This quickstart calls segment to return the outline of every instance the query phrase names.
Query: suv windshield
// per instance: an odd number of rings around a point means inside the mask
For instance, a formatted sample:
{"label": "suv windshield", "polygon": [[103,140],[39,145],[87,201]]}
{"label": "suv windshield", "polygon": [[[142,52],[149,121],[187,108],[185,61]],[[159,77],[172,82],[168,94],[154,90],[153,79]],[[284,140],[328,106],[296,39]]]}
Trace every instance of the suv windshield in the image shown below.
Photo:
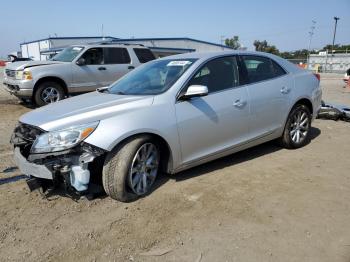
{"label": "suv windshield", "polygon": [[77,55],[85,48],[78,46],[72,46],[74,47],[69,47],[64,49],[52,58],[50,59],[53,61],[71,62],[77,57]]}
{"label": "suv windshield", "polygon": [[109,88],[106,91],[113,94],[132,95],[153,95],[158,94],[164,92],[172,86],[180,77],[197,59],[167,59],[165,60],[161,60],[150,62],[126,75],[121,79],[119,80]]}

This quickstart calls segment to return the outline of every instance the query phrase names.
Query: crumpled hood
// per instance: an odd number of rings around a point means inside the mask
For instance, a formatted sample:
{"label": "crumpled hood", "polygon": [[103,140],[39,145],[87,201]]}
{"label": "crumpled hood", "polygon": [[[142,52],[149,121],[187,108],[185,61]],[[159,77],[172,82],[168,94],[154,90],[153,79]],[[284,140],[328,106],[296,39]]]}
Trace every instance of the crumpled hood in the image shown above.
{"label": "crumpled hood", "polygon": [[36,67],[36,66],[49,65],[62,63],[66,63],[65,62],[55,61],[17,61],[19,62],[10,63],[6,65],[6,69],[15,70],[24,70],[25,68]]}
{"label": "crumpled hood", "polygon": [[48,131],[63,129],[76,125],[89,123],[101,120],[131,110],[142,110],[143,107],[150,106],[153,102],[153,96],[138,96],[118,95],[96,92],[92,92],[86,94],[73,97],[42,107],[25,114],[20,118],[20,122],[35,126]]}

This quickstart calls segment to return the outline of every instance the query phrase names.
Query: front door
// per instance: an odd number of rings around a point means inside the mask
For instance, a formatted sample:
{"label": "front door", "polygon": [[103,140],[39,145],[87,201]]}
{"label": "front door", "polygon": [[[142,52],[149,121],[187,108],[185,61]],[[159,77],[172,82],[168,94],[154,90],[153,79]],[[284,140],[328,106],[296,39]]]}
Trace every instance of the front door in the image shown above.
{"label": "front door", "polygon": [[236,56],[225,57],[217,58],[206,63],[194,76],[187,85],[204,85],[208,87],[209,94],[204,97],[199,97],[186,101],[178,101],[175,105],[179,137],[182,155],[182,163],[187,164],[200,159],[226,150],[246,140],[249,135],[249,119],[250,121],[249,99],[246,86],[240,86]]}

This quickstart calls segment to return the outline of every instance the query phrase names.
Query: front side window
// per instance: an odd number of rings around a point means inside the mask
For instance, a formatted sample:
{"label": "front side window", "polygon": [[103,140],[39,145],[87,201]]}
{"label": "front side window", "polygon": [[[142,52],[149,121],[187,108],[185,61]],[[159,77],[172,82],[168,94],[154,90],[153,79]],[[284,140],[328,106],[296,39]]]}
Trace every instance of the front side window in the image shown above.
{"label": "front side window", "polygon": [[279,65],[274,61],[266,57],[258,56],[254,56],[249,55],[245,56],[242,56],[247,72],[248,78],[250,83],[252,83],[270,79],[286,74],[285,70]]}
{"label": "front side window", "polygon": [[91,48],[87,50],[82,56],[85,60],[85,64],[88,65],[99,65],[103,64],[103,52],[102,48]]}
{"label": "front side window", "polygon": [[84,48],[85,47],[76,46],[72,46],[74,47],[69,47],[64,49],[60,52],[51,58],[52,61],[71,62],[78,56]]}
{"label": "front side window", "polygon": [[189,82],[188,86],[193,85],[202,85],[207,86],[209,93],[215,92],[223,90],[234,87],[239,85],[239,77],[237,64],[236,57],[221,57],[223,58],[218,58],[208,62],[201,68]]}
{"label": "front side window", "polygon": [[162,93],[169,89],[197,59],[163,59],[161,60],[156,60],[141,66],[131,72],[127,74],[115,83],[109,88],[104,91],[114,94],[125,95],[154,95]]}
{"label": "front side window", "polygon": [[135,48],[133,49],[140,62],[141,63],[145,63],[155,59],[155,57],[153,53],[148,49],[144,48]]}
{"label": "front side window", "polygon": [[113,47],[109,48],[104,48],[104,64],[128,64],[131,62],[129,54],[126,48],[118,48]]}

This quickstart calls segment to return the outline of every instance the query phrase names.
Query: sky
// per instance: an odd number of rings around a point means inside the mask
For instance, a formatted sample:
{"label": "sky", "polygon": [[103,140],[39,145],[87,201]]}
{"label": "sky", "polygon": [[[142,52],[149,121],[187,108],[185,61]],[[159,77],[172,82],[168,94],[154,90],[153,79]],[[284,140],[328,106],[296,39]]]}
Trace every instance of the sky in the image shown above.
{"label": "sky", "polygon": [[188,37],[216,43],[220,43],[222,36],[227,37],[239,36],[241,44],[253,51],[253,40],[267,40],[269,44],[273,44],[281,51],[291,51],[308,47],[309,41],[309,32],[313,20],[317,22],[310,48],[317,49],[333,42],[334,16],[340,17],[337,28],[336,43],[341,44],[350,44],[350,0],[296,0],[290,1],[284,0],[252,0],[248,1],[210,0],[178,0],[174,1],[158,0],[141,1],[131,0],[127,1],[111,0],[90,1],[76,0],[45,1],[41,0],[31,1],[15,0],[17,1],[2,1],[0,11],[0,18],[2,22],[0,28],[0,57],[6,57],[8,53],[19,50],[22,42],[56,36],[60,37],[77,36],[94,36],[101,35],[101,25],[103,24],[105,36],[112,36],[120,38],[141,37]]}

